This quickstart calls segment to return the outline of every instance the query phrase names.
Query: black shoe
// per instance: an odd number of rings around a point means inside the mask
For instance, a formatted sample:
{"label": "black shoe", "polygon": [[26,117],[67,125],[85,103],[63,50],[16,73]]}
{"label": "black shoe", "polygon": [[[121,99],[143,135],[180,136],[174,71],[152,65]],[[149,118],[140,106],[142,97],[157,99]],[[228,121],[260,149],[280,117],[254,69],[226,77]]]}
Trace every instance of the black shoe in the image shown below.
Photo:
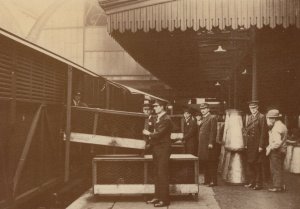
{"label": "black shoe", "polygon": [[158,200],[160,199],[154,198],[146,202],[148,204],[155,204],[161,201]]}
{"label": "black shoe", "polygon": [[207,186],[212,187],[217,186],[217,183],[212,182]]}
{"label": "black shoe", "polygon": [[285,191],[281,188],[271,188],[267,190],[270,192],[280,192]]}
{"label": "black shoe", "polygon": [[156,203],[155,202],[154,207],[164,207],[170,205],[168,203],[161,201],[160,201]]}
{"label": "black shoe", "polygon": [[250,183],[250,184],[243,185],[245,186],[243,187],[250,188],[254,188],[255,186],[256,185]]}
{"label": "black shoe", "polygon": [[261,190],[262,188],[262,186],[256,185],[253,187],[253,190]]}

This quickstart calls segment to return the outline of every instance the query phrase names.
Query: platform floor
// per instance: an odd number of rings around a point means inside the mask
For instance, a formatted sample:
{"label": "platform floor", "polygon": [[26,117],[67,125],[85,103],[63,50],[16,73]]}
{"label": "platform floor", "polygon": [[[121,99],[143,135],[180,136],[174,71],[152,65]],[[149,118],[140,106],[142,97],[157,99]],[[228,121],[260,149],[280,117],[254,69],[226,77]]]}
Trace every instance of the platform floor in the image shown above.
{"label": "platform floor", "polygon": [[[143,196],[121,196],[116,197],[110,196],[93,196],[91,188],[80,197],[69,206],[68,205],[67,209],[150,209],[154,208],[153,205],[149,205],[145,203]],[[199,185],[199,193],[198,200],[195,200],[192,196],[188,195],[175,196],[171,196],[171,204],[167,207],[162,207],[165,209],[220,209],[219,205],[214,197],[214,193],[212,188],[205,186]],[[203,182],[203,177],[202,174],[199,178],[199,182]]]}
{"label": "platform floor", "polygon": [[[220,179],[219,180],[219,186],[212,188],[205,186],[199,185],[199,197],[197,201],[194,200],[192,196],[183,195],[181,196],[171,196],[171,205],[163,209],[241,209],[300,209],[300,174],[295,174],[285,173],[284,177],[287,188],[287,191],[283,193],[274,193],[268,192],[266,187],[262,190],[256,191],[246,188],[241,185],[229,185]],[[126,197],[113,197],[93,196],[90,190],[86,192],[79,198],[70,205],[67,209],[147,209],[154,208],[153,205],[148,205],[144,202],[144,198],[142,196]],[[202,174],[199,178],[199,182],[203,182],[203,177]]]}

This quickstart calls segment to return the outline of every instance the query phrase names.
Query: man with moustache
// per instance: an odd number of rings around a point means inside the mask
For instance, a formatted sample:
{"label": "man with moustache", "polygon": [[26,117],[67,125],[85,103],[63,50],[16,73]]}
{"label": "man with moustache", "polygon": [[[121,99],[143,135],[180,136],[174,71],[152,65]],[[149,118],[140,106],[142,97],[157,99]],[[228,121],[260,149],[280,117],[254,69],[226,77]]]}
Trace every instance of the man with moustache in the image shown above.
{"label": "man with moustache", "polygon": [[246,122],[245,131],[244,135],[246,136],[247,140],[246,144],[247,148],[246,152],[248,165],[249,177],[249,182],[244,187],[250,188],[254,190],[258,190],[262,189],[263,184],[262,165],[266,143],[266,135],[267,131],[266,120],[265,116],[258,111],[259,108],[257,99],[252,101],[248,102],[251,115],[248,115],[248,118]]}
{"label": "man with moustache", "polygon": [[269,156],[270,161],[270,165],[272,180],[272,187],[268,189],[271,192],[280,192],[285,190],[285,186],[283,182],[283,164],[286,152],[287,129],[287,128],[280,120],[281,115],[277,109],[273,109],[269,110],[266,116],[267,120],[267,124],[269,128],[269,144],[267,148],[266,149],[266,155]]}
{"label": "man with moustache", "polygon": [[199,160],[202,164],[204,169],[204,183],[202,184],[212,187],[217,185],[217,166],[218,158],[216,150],[216,146],[217,124],[217,118],[210,113],[209,105],[207,103],[204,103],[200,104],[200,109],[202,116],[202,120],[199,126],[198,139],[198,154]]}
{"label": "man with moustache", "polygon": [[158,100],[153,105],[154,110],[157,115],[157,119],[154,125],[154,131],[152,132],[144,129],[143,132],[144,135],[149,137],[152,148],[154,169],[154,173],[155,191],[154,198],[146,202],[149,204],[154,204],[154,207],[164,207],[170,205],[169,190],[169,164],[171,152],[171,141],[170,137],[173,126],[170,118],[167,114],[165,110],[165,103]]}

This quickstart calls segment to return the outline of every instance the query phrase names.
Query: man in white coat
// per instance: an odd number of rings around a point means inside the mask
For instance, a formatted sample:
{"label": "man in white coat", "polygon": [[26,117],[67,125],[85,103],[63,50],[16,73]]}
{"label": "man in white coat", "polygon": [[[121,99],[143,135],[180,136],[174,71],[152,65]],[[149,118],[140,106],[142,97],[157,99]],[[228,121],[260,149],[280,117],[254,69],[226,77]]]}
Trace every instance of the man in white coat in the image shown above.
{"label": "man in white coat", "polygon": [[280,192],[285,190],[285,187],[283,181],[283,165],[286,152],[287,129],[287,127],[278,119],[282,116],[281,115],[277,109],[273,109],[269,110],[266,116],[267,120],[267,124],[269,127],[269,144],[267,148],[266,149],[266,155],[268,155],[270,160],[270,166],[272,178],[272,185],[274,187],[269,188],[270,193],[271,192]]}

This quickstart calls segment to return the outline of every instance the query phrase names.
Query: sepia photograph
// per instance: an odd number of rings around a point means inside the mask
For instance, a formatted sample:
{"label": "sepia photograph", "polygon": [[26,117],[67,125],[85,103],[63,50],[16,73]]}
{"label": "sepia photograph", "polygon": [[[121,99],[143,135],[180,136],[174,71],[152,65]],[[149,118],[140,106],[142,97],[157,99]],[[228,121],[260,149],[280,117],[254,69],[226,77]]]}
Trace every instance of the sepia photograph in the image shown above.
{"label": "sepia photograph", "polygon": [[176,209],[300,209],[300,0],[0,0],[0,209],[148,209],[153,208]]}

